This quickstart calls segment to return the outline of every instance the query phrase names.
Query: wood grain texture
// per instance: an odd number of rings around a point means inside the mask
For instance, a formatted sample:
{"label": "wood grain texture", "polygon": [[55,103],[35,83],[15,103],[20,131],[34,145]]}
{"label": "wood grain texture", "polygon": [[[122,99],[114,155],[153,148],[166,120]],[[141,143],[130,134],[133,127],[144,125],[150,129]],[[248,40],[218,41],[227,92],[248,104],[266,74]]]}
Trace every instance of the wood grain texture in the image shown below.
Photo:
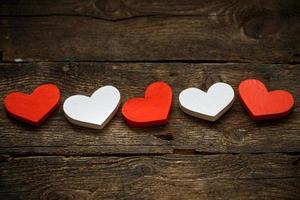
{"label": "wood grain texture", "polygon": [[[162,154],[187,150],[192,152],[209,153],[250,153],[273,152],[300,152],[300,139],[299,130],[300,120],[299,105],[300,97],[299,92],[300,66],[294,65],[234,64],[214,64],[156,63],[94,63],[90,62],[54,63],[39,62],[35,63],[10,64],[6,63],[0,65],[0,92],[1,102],[7,93],[17,90],[29,92],[39,84],[47,82],[55,82],[61,90],[63,100],[72,95],[77,94],[89,95],[97,88],[105,85],[112,84],[120,90],[122,104],[126,99],[141,95],[148,84],[161,79],[173,87],[174,97],[170,119],[167,125],[154,128],[129,128],[123,120],[119,111],[116,116],[102,131],[83,128],[68,123],[64,116],[61,108],[40,128],[36,129],[11,119],[7,117],[2,105],[1,109],[0,128],[1,137],[0,144],[0,153],[5,154],[90,155],[113,154]],[[270,90],[283,89],[290,91],[295,97],[296,104],[293,112],[286,118],[279,120],[258,123],[252,121],[237,99],[230,111],[214,123],[208,122],[188,116],[179,109],[178,96],[181,90],[188,87],[197,87],[205,91],[215,82],[224,82],[230,84],[236,91],[239,81],[254,77],[264,82]]]}
{"label": "wood grain texture", "polygon": [[7,200],[56,199],[87,199],[91,200],[96,199],[299,199],[300,176],[299,156],[292,156],[281,154],[270,154],[252,155],[247,154],[243,155],[220,155],[198,156],[175,155],[163,156],[104,157],[32,157],[10,158],[0,164],[0,197]]}
{"label": "wood grain texture", "polygon": [[[74,94],[90,95],[95,89],[111,83],[121,91],[122,104],[129,98],[140,96],[149,83],[159,80],[165,81],[173,87],[174,97],[170,121],[167,125],[154,128],[129,128],[123,120],[120,111],[103,130],[93,130],[73,125],[66,121],[61,106],[41,128],[35,128],[9,118],[0,105],[0,200],[43,200],[66,199],[82,200],[111,199],[256,199],[300,199],[300,156],[300,112],[300,67],[300,0],[294,0],[172,0],[0,0],[0,103],[5,95],[16,90],[30,92],[38,85],[47,82],[54,82],[62,90],[62,101]],[[214,83],[221,81],[231,84],[236,91],[240,80],[256,78],[264,82],[269,89],[286,89],[294,95],[296,103],[294,110],[287,118],[268,122],[254,123],[237,100],[231,109],[215,123],[208,122],[188,116],[179,109],[178,95],[184,88],[193,87],[206,90]]]}
{"label": "wood grain texture", "polygon": [[298,36],[300,32],[299,14],[300,2],[296,0],[285,1],[281,0],[263,1],[227,1],[223,0],[205,1],[157,1],[137,1],[107,0],[82,2],[77,0],[49,1],[41,2],[32,0],[30,1],[5,1],[1,6],[1,13],[0,26],[4,29],[0,33],[0,50],[4,61],[12,61],[19,58],[26,61],[39,60],[60,61],[64,60],[123,61],[141,61],[184,60],[252,62],[275,63],[299,63],[300,42]]}
{"label": "wood grain texture", "polygon": [[241,17],[245,17],[250,14],[259,14],[257,13],[268,15],[288,14],[298,16],[300,4],[298,0],[271,0],[267,1],[259,0],[254,1],[240,0],[203,0],[199,1],[189,0],[178,0],[174,1],[164,0],[152,0],[148,1],[134,0],[88,0],[84,1],[76,0],[43,0],[43,2],[36,0],[2,0],[0,16],[35,16],[56,15],[83,16],[97,18],[114,21],[143,16],[174,15],[191,15],[226,16],[229,18],[237,20]]}

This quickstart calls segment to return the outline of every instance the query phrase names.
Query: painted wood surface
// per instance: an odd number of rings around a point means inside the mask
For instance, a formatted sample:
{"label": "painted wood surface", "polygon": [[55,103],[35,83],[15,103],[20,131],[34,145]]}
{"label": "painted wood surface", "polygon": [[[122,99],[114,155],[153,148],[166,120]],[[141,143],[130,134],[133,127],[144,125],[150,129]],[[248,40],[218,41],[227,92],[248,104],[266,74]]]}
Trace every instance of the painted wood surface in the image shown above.
{"label": "painted wood surface", "polygon": [[63,110],[66,117],[70,122],[80,126],[97,129],[101,129],[111,120],[118,110],[120,103],[121,95],[117,88],[110,86],[104,86],[96,90],[90,97],[82,95],[74,95],[66,99],[63,105]]}
{"label": "painted wood surface", "polygon": [[179,97],[179,104],[181,109],[186,113],[192,116],[213,122],[217,120],[231,107],[234,102],[234,97],[235,97],[233,88],[228,84],[219,82],[212,84],[206,92],[201,90],[197,88],[188,88],[180,92]]}
{"label": "painted wood surface", "polygon": [[41,125],[60,105],[60,92],[56,85],[52,84],[43,84],[34,89],[32,93],[26,94],[22,92],[14,92],[7,94],[4,100],[4,106],[10,116],[11,116],[24,122],[37,126]]}
{"label": "painted wood surface", "polygon": [[130,126],[139,127],[147,127],[163,125],[167,123],[171,110],[173,95],[172,88],[166,83],[161,81],[157,81],[147,86],[145,93],[143,97],[133,98],[128,99],[124,104],[122,108],[122,115],[124,119]]}
{"label": "painted wood surface", "polygon": [[246,109],[253,120],[267,120],[285,117],[292,111],[294,104],[294,98],[292,94],[286,90],[278,90],[268,91],[267,87],[260,81],[255,79],[247,79],[240,83],[238,88],[240,99],[242,103]]}

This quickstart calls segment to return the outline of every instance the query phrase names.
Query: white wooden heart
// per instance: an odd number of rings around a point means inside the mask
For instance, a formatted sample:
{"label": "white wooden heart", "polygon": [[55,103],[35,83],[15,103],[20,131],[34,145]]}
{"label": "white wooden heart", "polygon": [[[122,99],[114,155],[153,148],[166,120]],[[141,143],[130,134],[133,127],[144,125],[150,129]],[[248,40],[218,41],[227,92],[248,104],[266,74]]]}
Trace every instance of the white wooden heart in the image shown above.
{"label": "white wooden heart", "polygon": [[120,104],[120,93],[116,87],[110,86],[104,86],[97,90],[89,97],[82,95],[75,95],[70,97],[66,99],[63,105],[63,109],[66,117],[70,122],[75,124],[81,126],[97,129],[102,129],[112,118],[116,113]]}
{"label": "white wooden heart", "polygon": [[188,88],[182,91],[179,96],[179,101],[180,107],[182,111],[192,116],[210,121],[215,121],[223,115],[232,105],[234,101],[234,91],[232,87],[226,83],[218,82],[213,85],[209,88],[207,92],[205,92],[197,88]]}

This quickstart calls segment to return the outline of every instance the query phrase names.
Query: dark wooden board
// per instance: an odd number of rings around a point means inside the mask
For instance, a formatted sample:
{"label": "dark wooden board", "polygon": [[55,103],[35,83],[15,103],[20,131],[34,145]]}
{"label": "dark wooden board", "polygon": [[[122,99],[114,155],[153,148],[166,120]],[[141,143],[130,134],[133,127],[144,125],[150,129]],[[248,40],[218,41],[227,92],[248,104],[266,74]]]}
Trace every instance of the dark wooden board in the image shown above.
{"label": "dark wooden board", "polygon": [[60,61],[66,60],[119,61],[163,61],[178,60],[226,62],[230,61],[239,62],[286,63],[298,63],[300,59],[299,55],[300,49],[300,41],[298,36],[300,32],[299,13],[300,4],[298,0],[245,1],[227,1],[223,0],[203,1],[170,1],[166,0],[160,1],[124,1],[120,0],[100,1],[80,1],[76,0],[50,1],[13,1],[5,0],[1,3],[0,34],[0,49],[3,61],[11,61],[18,59],[29,61],[41,60]]}
{"label": "dark wooden board", "polygon": [[[129,97],[142,96],[146,86],[153,81],[164,80],[173,87],[174,95],[171,117],[167,125],[154,128],[131,128],[126,125],[119,111],[115,118],[102,130],[94,130],[78,127],[69,123],[65,118],[61,108],[40,128],[35,128],[16,121],[7,117],[3,107],[1,105],[0,133],[1,131],[0,153],[4,154],[49,155],[90,155],[113,154],[162,154],[178,152],[221,153],[251,153],[274,152],[300,152],[300,142],[299,127],[300,121],[299,104],[300,98],[299,91],[300,69],[298,65],[237,64],[199,64],[177,63],[104,63],[80,62],[64,63],[60,62],[54,63],[38,62],[17,64],[7,63],[0,64],[0,97],[1,103],[6,94],[15,90],[29,92],[33,90],[37,85],[47,82],[55,82],[62,91],[62,101],[71,95],[78,94],[90,95],[98,87],[111,84],[120,89],[123,104]],[[205,90],[214,82],[221,81],[231,84],[236,91],[239,82],[248,78],[256,78],[266,83],[269,89],[286,89],[294,94],[296,102],[293,114],[284,119],[266,122],[253,122],[240,104],[238,98],[230,111],[218,121],[214,123],[208,122],[188,116],[181,111],[178,106],[178,96],[180,91],[188,87],[198,87]]]}
{"label": "dark wooden board", "polygon": [[244,155],[220,155],[198,156],[179,155],[159,156],[104,157],[63,157],[59,156],[41,157],[28,157],[12,158],[8,157],[0,162],[0,198],[5,200],[32,199],[74,199],[78,200],[87,199],[91,200],[98,199],[221,199],[299,199],[300,175],[299,156],[295,156],[280,154],[262,154],[256,155],[246,154]]}
{"label": "dark wooden board", "polygon": [[164,0],[152,0],[148,1],[134,0],[87,0],[83,1],[79,0],[43,0],[42,2],[38,0],[1,0],[2,4],[0,6],[0,16],[40,16],[53,15],[84,16],[104,19],[113,21],[122,20],[135,17],[169,15],[194,15],[217,16],[227,16],[239,21],[242,17],[246,17],[250,15],[271,15],[288,14],[291,16],[299,16],[300,3],[296,0],[279,0],[259,1],[237,0],[205,0],[198,1],[190,0],[178,0],[174,1]]}

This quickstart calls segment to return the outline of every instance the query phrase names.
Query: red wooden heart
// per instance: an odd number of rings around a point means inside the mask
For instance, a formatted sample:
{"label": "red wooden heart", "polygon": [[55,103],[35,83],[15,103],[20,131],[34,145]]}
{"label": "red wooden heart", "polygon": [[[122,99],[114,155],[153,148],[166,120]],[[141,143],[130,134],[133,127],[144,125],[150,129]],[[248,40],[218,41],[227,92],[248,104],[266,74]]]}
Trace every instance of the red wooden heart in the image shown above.
{"label": "red wooden heart", "polygon": [[14,92],[7,95],[4,101],[4,105],[8,113],[12,116],[16,118],[31,124],[35,125],[39,125],[58,107],[60,99],[60,92],[58,88],[52,84],[45,84],[38,87],[34,90],[32,94],[27,94],[19,92]]}
{"label": "red wooden heart", "polygon": [[144,98],[133,98],[126,101],[122,108],[122,114],[125,120],[129,125],[139,127],[143,127],[159,125],[167,123],[171,107],[172,99],[172,91],[171,87],[167,84],[163,82],[154,82],[148,86],[145,92]]}
{"label": "red wooden heart", "polygon": [[294,104],[294,100],[292,94],[286,91],[281,90],[277,90],[269,92],[263,83],[258,80],[253,79],[249,79],[240,83],[238,88],[239,94],[241,101],[250,115],[252,119],[257,120],[270,119],[279,118],[287,115],[291,111]]}

